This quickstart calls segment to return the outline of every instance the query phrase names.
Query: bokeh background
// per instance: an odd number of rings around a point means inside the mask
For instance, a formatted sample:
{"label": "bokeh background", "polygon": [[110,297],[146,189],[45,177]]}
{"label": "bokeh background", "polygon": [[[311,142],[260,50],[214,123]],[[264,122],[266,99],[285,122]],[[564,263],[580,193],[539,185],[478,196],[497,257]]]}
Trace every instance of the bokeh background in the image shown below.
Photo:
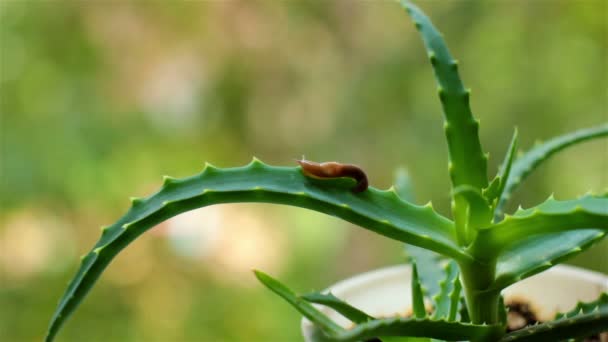
{"label": "bokeh background", "polygon": [[[432,201],[440,212],[449,215],[449,187],[441,112],[432,73],[420,41],[404,11],[392,1],[206,1],[175,2],[85,1],[48,2],[1,0],[0,5],[1,164],[0,257],[0,341],[40,341],[56,304],[83,255],[99,237],[99,227],[114,222],[129,206],[128,197],[149,195],[161,185],[161,174],[184,177],[200,171],[206,160],[223,167],[245,165],[254,156],[275,165],[292,165],[300,155],[319,161],[335,160],[362,165],[375,187],[388,188],[397,166],[406,166],[413,179],[418,203]],[[250,269],[262,269],[302,292],[322,288],[338,280],[374,268],[404,262],[401,245],[331,217],[296,208],[256,204],[213,206],[176,217],[149,232],[120,254],[60,334],[58,341],[299,341],[299,314],[256,282]],[[520,146],[528,148],[541,139],[608,121],[608,5],[605,1],[420,1],[445,35],[454,55],[460,60],[462,77],[472,90],[472,108],[481,122],[481,142],[491,155],[489,173],[494,175],[516,125],[520,131]],[[608,143],[605,139],[574,147],[548,161],[523,184],[511,205],[531,206],[553,193],[558,199],[574,197],[592,189],[600,191],[608,187]],[[570,262],[608,273],[608,245],[605,241]]]}

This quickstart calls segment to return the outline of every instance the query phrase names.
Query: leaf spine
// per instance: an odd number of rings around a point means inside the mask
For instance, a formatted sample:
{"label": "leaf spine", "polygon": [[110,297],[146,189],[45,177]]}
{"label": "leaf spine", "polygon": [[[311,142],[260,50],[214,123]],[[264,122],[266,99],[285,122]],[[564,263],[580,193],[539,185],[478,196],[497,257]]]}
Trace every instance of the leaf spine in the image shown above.
{"label": "leaf spine", "polygon": [[260,167],[264,166],[264,164],[261,160],[254,156],[253,156],[251,161],[248,166],[251,167]]}
{"label": "leaf spine", "polygon": [[447,99],[446,94],[446,93],[443,87],[439,86],[437,88],[437,92],[439,96],[441,102],[446,102]]}
{"label": "leaf spine", "polygon": [[437,58],[434,52],[432,51],[431,50],[428,54],[428,57],[432,65],[436,65],[437,63]]}
{"label": "leaf spine", "polygon": [[457,70],[459,65],[459,61],[455,59],[451,61],[450,65],[455,72]]}
{"label": "leaf spine", "polygon": [[206,162],[203,171],[203,173],[211,173],[215,171],[220,170],[218,168],[210,163]]}
{"label": "leaf spine", "polygon": [[165,186],[170,185],[176,182],[177,180],[176,178],[166,175],[165,175],[162,177],[163,181],[163,185]]}
{"label": "leaf spine", "polygon": [[468,87],[465,91],[464,96],[465,101],[468,102],[469,102],[471,93],[471,89],[469,88]]}
{"label": "leaf spine", "polygon": [[143,198],[137,197],[130,197],[129,199],[133,207],[134,206],[139,205],[144,202]]}

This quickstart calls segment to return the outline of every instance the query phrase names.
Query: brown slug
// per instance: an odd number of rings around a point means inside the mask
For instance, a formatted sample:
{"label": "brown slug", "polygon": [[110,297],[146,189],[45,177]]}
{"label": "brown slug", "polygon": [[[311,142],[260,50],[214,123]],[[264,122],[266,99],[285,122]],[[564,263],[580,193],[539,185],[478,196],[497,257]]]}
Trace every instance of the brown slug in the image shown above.
{"label": "brown slug", "polygon": [[364,191],[368,188],[368,180],[366,175],[362,169],[355,165],[349,164],[343,164],[336,162],[330,162],[318,163],[302,159],[300,160],[296,160],[298,164],[302,167],[303,172],[305,175],[317,178],[334,178],[347,177],[352,178],[358,183],[350,190],[354,193],[358,193]]}

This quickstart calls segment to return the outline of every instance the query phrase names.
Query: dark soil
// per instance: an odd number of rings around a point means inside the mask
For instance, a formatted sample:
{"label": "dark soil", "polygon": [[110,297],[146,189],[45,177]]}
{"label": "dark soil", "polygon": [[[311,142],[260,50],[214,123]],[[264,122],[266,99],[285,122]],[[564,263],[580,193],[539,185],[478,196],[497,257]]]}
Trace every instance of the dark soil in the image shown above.
{"label": "dark soil", "polygon": [[[527,326],[539,323],[537,316],[534,312],[533,307],[527,302],[518,300],[514,300],[506,304],[508,309],[507,324],[507,331],[510,332],[524,328]],[[582,341],[586,342],[608,342],[608,332],[604,332],[587,337]]]}

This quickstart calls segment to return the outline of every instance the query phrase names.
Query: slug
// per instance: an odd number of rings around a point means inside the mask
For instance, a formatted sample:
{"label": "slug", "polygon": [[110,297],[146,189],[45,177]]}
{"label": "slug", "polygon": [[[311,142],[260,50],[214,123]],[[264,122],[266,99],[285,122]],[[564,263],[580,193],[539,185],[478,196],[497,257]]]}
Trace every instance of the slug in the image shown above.
{"label": "slug", "polygon": [[347,177],[352,178],[358,183],[350,190],[354,193],[358,193],[364,191],[368,188],[368,180],[366,175],[362,169],[355,165],[349,164],[343,164],[336,162],[330,162],[318,163],[302,159],[300,160],[296,160],[298,164],[302,167],[303,173],[308,176],[318,178],[334,178]]}

